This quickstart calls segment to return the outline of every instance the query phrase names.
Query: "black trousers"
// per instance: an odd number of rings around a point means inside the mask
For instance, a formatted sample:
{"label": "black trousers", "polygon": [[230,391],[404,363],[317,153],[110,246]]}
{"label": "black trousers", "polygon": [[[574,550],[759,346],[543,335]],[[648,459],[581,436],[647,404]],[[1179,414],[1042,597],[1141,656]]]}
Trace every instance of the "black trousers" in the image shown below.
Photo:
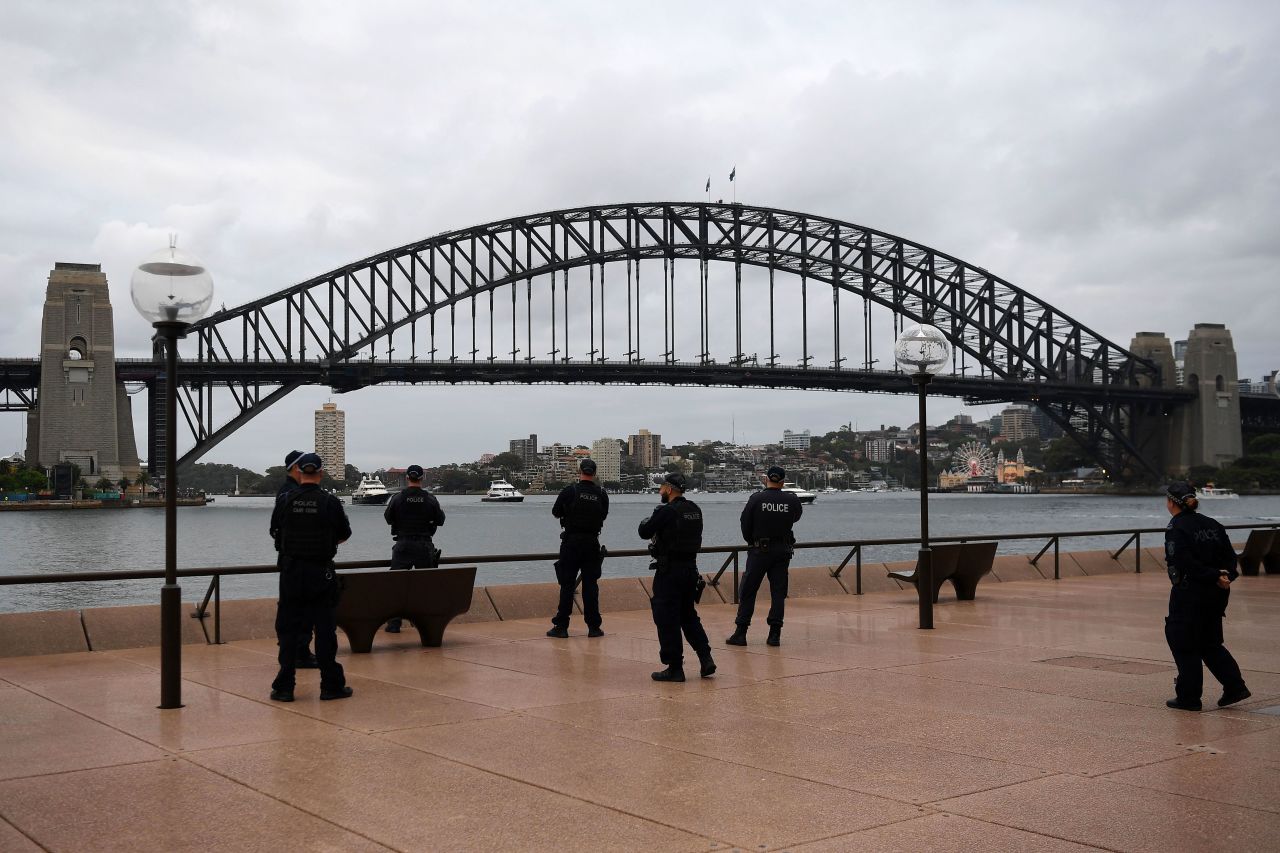
{"label": "black trousers", "polygon": [[[298,636],[297,641],[296,653],[298,661],[311,657],[311,652],[310,647],[312,636],[312,632],[308,630]],[[283,572],[285,559],[282,555],[278,555],[277,560],[278,569]]]}
{"label": "black trousers", "polygon": [[781,628],[783,624],[789,577],[788,569],[791,557],[791,550],[787,545],[770,549],[751,549],[748,553],[745,571],[739,589],[739,605],[735,621],[740,628],[745,629],[750,625],[755,608],[758,591],[766,575],[769,582],[771,604],[767,618],[768,625]]}
{"label": "black trousers", "polygon": [[291,691],[295,688],[296,660],[300,642],[313,631],[315,635],[315,652],[319,669],[322,690],[339,690],[345,685],[344,669],[336,662],[337,643],[334,613],[337,583],[332,574],[332,564],[309,563],[289,558],[282,558],[280,593],[275,624],[279,648],[279,671],[272,685],[273,689]]}
{"label": "black trousers", "polygon": [[558,609],[551,623],[558,627],[567,627],[570,622],[578,573],[582,576],[582,598],[584,621],[589,628],[599,627],[602,621],[599,606],[598,582],[602,572],[602,561],[597,537],[572,534],[562,538],[558,560],[555,564],[556,577],[560,587]]}
{"label": "black trousers", "polygon": [[699,656],[710,653],[710,643],[696,610],[695,591],[698,575],[695,563],[681,566],[665,566],[657,569],[653,581],[651,607],[660,646],[660,660],[664,665],[680,667],[683,663],[683,646],[681,634]]}
{"label": "black trousers", "polygon": [[1223,644],[1222,616],[1217,613],[1171,611],[1166,619],[1165,634],[1178,671],[1174,692],[1178,700],[1188,703],[1201,702],[1203,688],[1203,664],[1227,692],[1245,687],[1241,671],[1236,661]]}
{"label": "black trousers", "polygon": [[[433,568],[437,566],[433,543],[431,537],[413,537],[401,536],[394,541],[390,566],[390,570],[406,570],[416,568]],[[393,618],[386,624],[389,629],[399,630],[402,624],[401,618]]]}

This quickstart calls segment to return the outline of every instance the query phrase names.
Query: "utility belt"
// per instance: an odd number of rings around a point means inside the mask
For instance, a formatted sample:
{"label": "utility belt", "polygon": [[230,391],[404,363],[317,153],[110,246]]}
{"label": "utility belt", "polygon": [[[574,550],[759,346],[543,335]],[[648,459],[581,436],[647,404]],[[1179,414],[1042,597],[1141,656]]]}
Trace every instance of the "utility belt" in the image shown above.
{"label": "utility belt", "polygon": [[764,537],[753,540],[749,545],[751,549],[759,552],[784,551],[790,553],[794,552],[793,542],[789,539],[773,538]]}
{"label": "utility belt", "polygon": [[397,534],[393,537],[395,541],[408,541],[431,542],[432,540],[433,534]]}

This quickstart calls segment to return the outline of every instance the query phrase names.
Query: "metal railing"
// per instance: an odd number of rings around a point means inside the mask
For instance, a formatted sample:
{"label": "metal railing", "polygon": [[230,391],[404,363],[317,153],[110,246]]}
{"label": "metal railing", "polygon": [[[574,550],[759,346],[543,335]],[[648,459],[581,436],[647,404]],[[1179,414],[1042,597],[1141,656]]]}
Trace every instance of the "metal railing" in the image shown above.
{"label": "metal railing", "polygon": [[[1127,528],[1116,529],[967,535],[931,537],[931,544],[989,541],[1047,540],[1043,548],[1027,560],[1039,569],[1039,562],[1052,547],[1053,553],[1054,579],[1060,579],[1061,539],[1127,536],[1123,544],[1109,555],[1115,560],[1132,545],[1135,553],[1134,569],[1137,574],[1142,570],[1141,535],[1146,534],[1164,534],[1165,528]],[[276,564],[180,568],[177,577],[210,577],[210,584],[201,602],[190,616],[199,620],[208,644],[221,644],[221,580],[224,576],[278,573]],[[849,549],[842,561],[829,572],[838,580],[850,562],[854,562],[854,594],[862,595],[863,548],[919,544],[919,537],[799,542],[793,546],[798,551],[817,549]],[[163,579],[163,569],[147,570],[48,573],[0,576],[0,586]],[[441,556],[439,565],[468,565],[490,563],[552,562],[560,558],[557,552],[542,553]],[[737,603],[740,577],[740,555],[749,550],[745,545],[708,546],[701,549],[699,554],[726,554],[725,559],[708,583],[717,588],[724,574],[732,567],[733,585],[733,603]],[[389,567],[389,559],[335,562],[338,571]],[[1224,525],[1227,530],[1280,529],[1280,522]],[[648,549],[605,551],[605,558],[649,557]],[[213,636],[204,621],[209,618],[212,600]]]}

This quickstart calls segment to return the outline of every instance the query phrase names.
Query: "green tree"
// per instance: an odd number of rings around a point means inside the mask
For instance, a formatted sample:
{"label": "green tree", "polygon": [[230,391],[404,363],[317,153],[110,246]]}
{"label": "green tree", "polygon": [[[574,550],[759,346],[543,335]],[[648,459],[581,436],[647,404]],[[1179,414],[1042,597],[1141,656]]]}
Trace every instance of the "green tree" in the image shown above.
{"label": "green tree", "polygon": [[105,477],[101,477],[94,485],[95,491],[104,492],[113,490],[114,486],[113,482],[109,479]]}
{"label": "green tree", "polygon": [[1280,434],[1273,433],[1257,436],[1250,440],[1247,447],[1247,455],[1252,456],[1280,453]]}
{"label": "green tree", "polygon": [[491,464],[505,471],[522,471],[524,467],[524,459],[519,455],[508,451],[496,455]]}

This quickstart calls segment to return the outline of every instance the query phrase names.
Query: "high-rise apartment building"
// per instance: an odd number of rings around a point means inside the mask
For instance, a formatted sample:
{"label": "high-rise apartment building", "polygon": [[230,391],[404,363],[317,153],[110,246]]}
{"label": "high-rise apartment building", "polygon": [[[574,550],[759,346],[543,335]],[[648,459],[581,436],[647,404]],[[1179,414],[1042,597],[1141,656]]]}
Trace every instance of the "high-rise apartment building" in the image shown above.
{"label": "high-rise apartment building", "polygon": [[343,479],[345,472],[346,459],[345,452],[345,412],[338,409],[336,403],[325,403],[315,414],[315,451],[322,459],[326,473],[334,479]]}
{"label": "high-rise apartment building", "polygon": [[634,463],[646,469],[654,469],[661,466],[661,435],[653,434],[648,429],[640,429],[638,433],[628,437],[628,455]]}
{"label": "high-rise apartment building", "polygon": [[509,452],[521,457],[526,471],[534,468],[537,461],[538,449],[538,440],[536,434],[530,434],[527,439],[514,439],[509,441]]}
{"label": "high-rise apartment building", "polygon": [[886,463],[893,461],[896,457],[896,445],[894,441],[882,438],[868,440],[864,441],[865,457],[868,461]]}
{"label": "high-rise apartment building", "polygon": [[1030,407],[1016,405],[1005,408],[1001,414],[1000,438],[1010,442],[1018,442],[1039,437],[1039,430],[1034,421]]}
{"label": "high-rise apartment building", "polygon": [[592,442],[591,457],[597,464],[596,480],[599,484],[620,482],[621,474],[621,451],[618,440],[613,438],[602,438]]}

